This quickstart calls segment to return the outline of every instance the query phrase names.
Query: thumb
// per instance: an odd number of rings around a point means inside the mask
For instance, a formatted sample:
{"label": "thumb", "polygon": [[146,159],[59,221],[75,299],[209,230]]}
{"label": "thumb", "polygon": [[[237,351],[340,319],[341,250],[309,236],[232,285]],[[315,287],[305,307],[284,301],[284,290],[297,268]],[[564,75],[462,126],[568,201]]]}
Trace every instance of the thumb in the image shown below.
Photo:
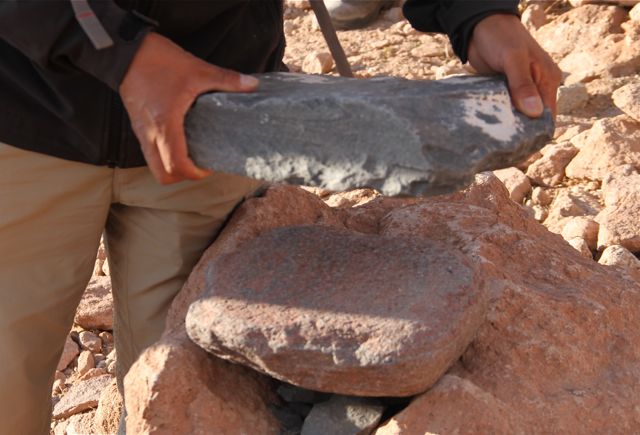
{"label": "thumb", "polygon": [[525,115],[531,117],[538,117],[542,115],[544,109],[543,102],[532,74],[530,63],[528,58],[521,58],[513,57],[505,62],[505,72],[511,97],[516,108]]}
{"label": "thumb", "polygon": [[236,92],[250,92],[255,90],[259,84],[259,80],[255,77],[239,73],[235,71],[219,67],[212,65],[206,64],[203,73],[203,77],[206,87],[213,91]]}

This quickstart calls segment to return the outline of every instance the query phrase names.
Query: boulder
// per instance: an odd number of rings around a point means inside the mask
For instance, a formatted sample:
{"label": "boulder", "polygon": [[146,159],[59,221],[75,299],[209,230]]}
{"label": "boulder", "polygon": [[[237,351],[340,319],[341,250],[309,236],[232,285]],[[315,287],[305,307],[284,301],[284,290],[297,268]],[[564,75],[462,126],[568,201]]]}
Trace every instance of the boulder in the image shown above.
{"label": "boulder", "polygon": [[[261,86],[255,93],[215,93],[201,96],[188,114],[185,125],[190,155],[199,166],[215,170],[235,173],[269,181],[302,184],[336,190],[369,187],[388,195],[426,195],[453,191],[471,182],[476,172],[515,165],[541,147],[553,134],[553,121],[548,110],[541,118],[531,119],[518,112],[512,105],[504,79],[493,77],[459,77],[438,81],[414,81],[391,77],[363,80],[326,76],[321,77],[286,73],[272,73],[260,76]],[[239,121],[247,127],[237,129]]]}
{"label": "boulder", "polygon": [[207,279],[208,291],[202,298],[192,304],[186,318],[187,333],[195,343],[219,357],[244,364],[284,381],[306,388],[349,395],[372,396],[409,396],[427,390],[460,355],[473,336],[484,315],[485,298],[483,282],[457,253],[444,245],[413,237],[410,233],[391,237],[314,225],[275,229],[243,244],[242,249],[210,262]]}
{"label": "boulder", "polygon": [[111,279],[107,276],[93,276],[83,295],[76,312],[74,322],[85,329],[113,330],[113,298],[111,292]]}
{"label": "boulder", "polygon": [[630,164],[640,169],[640,123],[625,115],[621,115],[613,118],[606,118],[596,121],[591,129],[579,134],[571,142],[580,150],[564,170],[568,177],[596,180],[601,180],[619,166]]}

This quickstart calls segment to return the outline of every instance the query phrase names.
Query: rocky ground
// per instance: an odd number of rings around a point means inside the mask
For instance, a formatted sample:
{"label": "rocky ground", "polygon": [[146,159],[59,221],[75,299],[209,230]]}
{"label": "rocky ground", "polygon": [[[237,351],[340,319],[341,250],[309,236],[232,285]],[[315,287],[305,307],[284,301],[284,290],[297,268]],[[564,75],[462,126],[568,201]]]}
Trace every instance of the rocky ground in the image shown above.
{"label": "rocky ground", "polygon": [[[640,281],[640,163],[640,6],[601,4],[581,4],[585,2],[548,1],[523,4],[523,20],[545,49],[549,51],[565,73],[565,83],[559,91],[557,128],[554,140],[520,166],[494,172],[506,187],[516,208],[541,223],[551,232],[558,234],[587,260],[610,266],[625,279]],[[94,276],[81,304],[59,365],[53,390],[54,418],[51,431],[56,434],[113,433],[117,427],[120,403],[113,376],[116,356],[113,350],[109,273],[102,249],[98,254]],[[454,56],[445,37],[418,33],[403,19],[399,8],[391,8],[367,29],[338,33],[357,77],[363,78],[381,75],[391,75],[415,79],[438,79],[452,74],[469,73]],[[291,1],[287,3],[285,29],[289,41],[285,60],[292,71],[335,74],[335,70],[313,15],[303,2]],[[456,400],[475,400],[484,394],[476,385],[490,389],[480,375],[465,376],[463,372],[473,370],[468,366],[451,370],[422,401],[441,411],[454,391],[462,391]],[[357,191],[350,194],[333,195],[317,191],[328,206],[339,208],[357,206],[376,197],[375,192]],[[393,428],[421,418],[409,413],[386,425],[379,433],[396,433]],[[504,414],[504,402],[490,402],[491,412],[478,412],[478,422],[484,414],[498,418]],[[505,428],[521,427],[522,421],[516,419],[505,421]],[[496,337],[481,329],[479,344]],[[548,239],[533,227],[525,226],[539,239]],[[582,320],[575,311],[566,315],[579,324]],[[501,397],[501,391],[494,391],[491,400]],[[500,323],[500,316],[493,312],[495,325]],[[476,342],[475,349],[479,355],[482,350]],[[532,393],[537,386],[526,384]],[[549,243],[560,243],[551,237]]]}

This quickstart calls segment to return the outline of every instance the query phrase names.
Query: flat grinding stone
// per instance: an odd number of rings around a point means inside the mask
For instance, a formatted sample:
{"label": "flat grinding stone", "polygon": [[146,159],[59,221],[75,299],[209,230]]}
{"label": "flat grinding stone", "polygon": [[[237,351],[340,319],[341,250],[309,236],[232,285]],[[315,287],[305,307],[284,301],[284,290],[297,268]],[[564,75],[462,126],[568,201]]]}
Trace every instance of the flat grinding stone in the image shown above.
{"label": "flat grinding stone", "polygon": [[309,185],[337,191],[363,187],[375,188],[387,195],[430,195],[454,191],[469,184],[476,173],[515,165],[543,146],[553,136],[554,124],[549,110],[539,119],[530,119],[513,109],[504,79],[497,77],[456,77],[438,81],[419,81],[394,78],[355,79],[285,73],[258,74],[260,88],[252,94],[214,93],[202,95],[187,115],[185,126],[190,155],[199,166],[219,171],[234,173],[268,181]]}

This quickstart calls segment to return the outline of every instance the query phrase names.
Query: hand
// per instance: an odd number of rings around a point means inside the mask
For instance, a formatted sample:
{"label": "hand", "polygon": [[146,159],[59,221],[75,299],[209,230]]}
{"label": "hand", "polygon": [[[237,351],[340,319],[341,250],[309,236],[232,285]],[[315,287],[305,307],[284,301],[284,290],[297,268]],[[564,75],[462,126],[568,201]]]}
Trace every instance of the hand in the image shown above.
{"label": "hand", "polygon": [[543,111],[543,106],[549,107],[555,118],[556,112],[556,93],[562,79],[561,71],[548,54],[543,50],[529,33],[516,16],[503,14],[496,14],[481,20],[475,27],[469,47],[468,56],[470,64],[480,73],[504,73],[507,78],[509,90],[514,104],[517,109],[529,117],[539,117]]}
{"label": "hand", "polygon": [[259,83],[256,78],[214,66],[203,61],[188,53],[169,40],[155,33],[149,33],[138,50],[119,89],[123,102],[131,120],[133,129],[141,144],[146,161],[154,177],[162,184],[174,183],[188,179],[197,180],[209,175],[210,171],[199,168],[189,159],[184,128],[184,117],[198,95],[210,91],[245,92],[254,90]]}

